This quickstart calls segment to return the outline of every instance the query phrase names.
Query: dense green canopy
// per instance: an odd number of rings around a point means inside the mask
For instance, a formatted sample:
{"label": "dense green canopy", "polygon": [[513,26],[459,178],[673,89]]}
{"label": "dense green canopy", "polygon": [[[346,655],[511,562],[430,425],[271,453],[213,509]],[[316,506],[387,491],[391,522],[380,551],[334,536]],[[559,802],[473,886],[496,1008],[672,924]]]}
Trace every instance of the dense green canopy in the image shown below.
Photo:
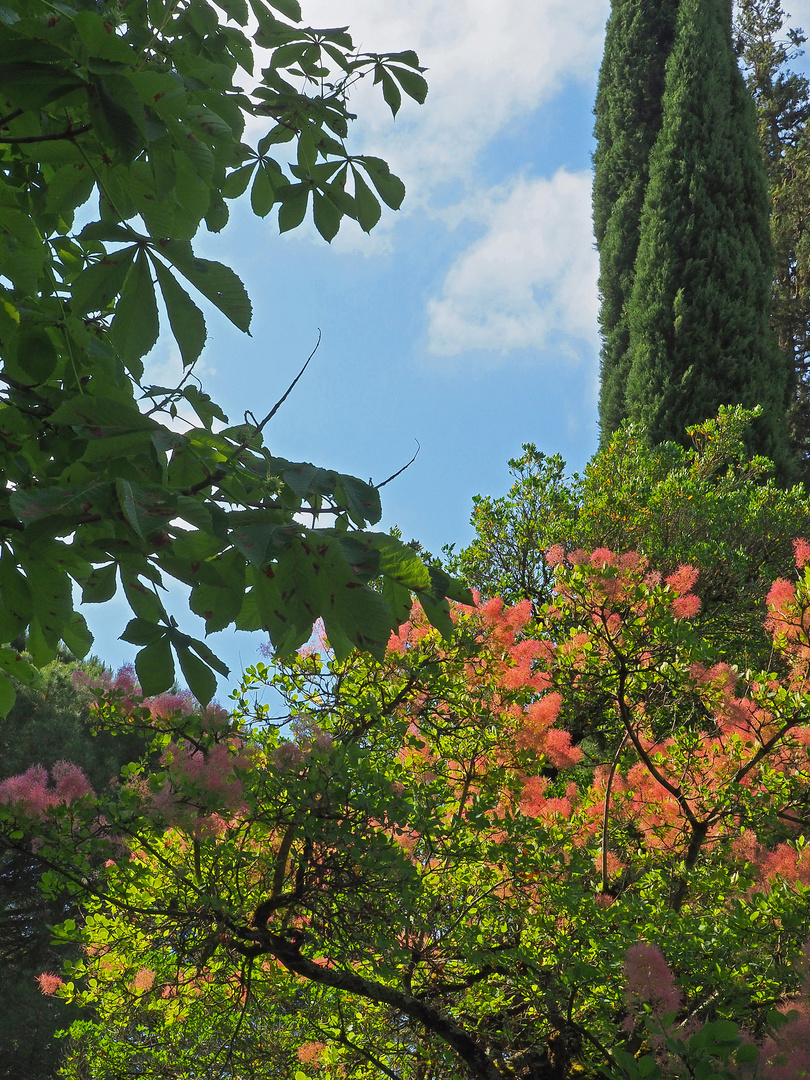
{"label": "dense green canopy", "polygon": [[[264,432],[287,394],[232,423],[191,376],[206,341],[205,302],[217,308],[239,329],[248,333],[253,308],[234,270],[198,256],[193,244],[201,226],[218,233],[228,223],[228,201],[249,193],[251,208],[262,218],[276,208],[281,232],[299,226],[311,206],[315,226],[328,241],[347,215],[369,231],[381,216],[380,200],[397,209],[405,187],[379,158],[350,153],[348,89],[363,76],[372,76],[394,114],[404,93],[422,102],[428,90],[415,53],[359,53],[345,27],[319,29],[302,26],[298,0],[169,3],[9,0],[0,9],[0,694],[0,715],[14,702],[13,679],[32,683],[63,642],[79,657],[93,641],[74,603],[74,585],[85,603],[107,602],[120,587],[133,615],[122,636],[139,649],[135,663],[143,689],[156,694],[172,685],[176,665],[199,700],[208,702],[225,667],[204,642],[190,635],[167,613],[161,589],[176,580],[191,588],[189,604],[208,633],[228,627],[268,631],[281,654],[307,641],[316,617],[323,617],[339,652],[359,647],[382,655],[390,633],[408,614],[413,589],[448,629],[446,593],[454,590],[393,538],[369,530],[382,516],[378,487],[328,469],[275,457],[264,445]],[[178,386],[153,386],[144,381],[144,359],[164,329],[175,337],[185,370]],[[264,51],[264,70],[254,72],[253,42]],[[195,418],[179,433],[175,419],[184,408]],[[11,645],[27,632],[27,658]],[[244,143],[248,117],[257,138]]]}

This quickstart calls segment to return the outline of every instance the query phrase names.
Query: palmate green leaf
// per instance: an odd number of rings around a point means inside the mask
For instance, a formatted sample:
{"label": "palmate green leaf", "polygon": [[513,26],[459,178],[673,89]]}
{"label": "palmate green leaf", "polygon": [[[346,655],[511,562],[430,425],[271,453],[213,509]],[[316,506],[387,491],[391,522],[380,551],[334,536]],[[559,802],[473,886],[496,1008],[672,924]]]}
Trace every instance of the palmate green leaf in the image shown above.
{"label": "palmate green leaf", "polygon": [[399,88],[390,74],[385,70],[381,68],[380,77],[382,85],[384,99],[391,109],[392,115],[396,116],[401,106],[402,96]]}
{"label": "palmate green leaf", "polygon": [[209,232],[214,233],[221,232],[223,228],[227,225],[229,218],[229,210],[227,205],[221,197],[214,192],[211,197],[211,201],[207,210],[204,218],[206,226]]}
{"label": "palmate green leaf", "polygon": [[386,54],[386,60],[390,62],[394,62],[420,71],[425,69],[420,68],[418,54],[413,50],[405,50]]}
{"label": "palmate green leaf", "polygon": [[471,590],[461,581],[452,577],[439,567],[429,566],[427,568],[430,577],[432,589],[435,595],[440,596],[464,605],[472,605],[474,600]]}
{"label": "palmate green leaf", "polygon": [[[91,463],[110,462],[123,459],[133,460],[144,455],[151,457],[150,450],[154,446],[155,434],[144,430],[125,434],[107,436],[102,432],[99,437],[90,439],[87,444],[81,459],[82,463]],[[97,506],[93,509],[98,510]]]}
{"label": "palmate green leaf", "polygon": [[183,388],[183,396],[190,404],[206,428],[210,431],[214,419],[227,423],[229,418],[216,403],[212,401],[209,395],[199,390],[196,386],[191,385]]}
{"label": "palmate green leaf", "polygon": [[175,517],[177,508],[177,498],[175,494],[157,485],[136,484],[126,480],[117,480],[115,486],[119,504],[124,516],[141,540],[146,541],[162,530]]}
{"label": "palmate green leaf", "polygon": [[236,619],[242,607],[243,592],[232,588],[203,584],[192,589],[189,600],[189,609],[205,620],[205,629],[207,634],[223,630]]}
{"label": "palmate green leaf", "polygon": [[97,507],[106,505],[109,485],[105,483],[92,483],[71,488],[45,487],[31,490],[21,489],[13,492],[10,498],[11,509],[26,527],[47,517],[74,517],[81,513],[92,513]]}
{"label": "palmate green leaf", "polygon": [[298,537],[275,563],[253,572],[253,593],[261,624],[270,635],[271,641],[278,655],[289,655],[307,640],[318,614],[319,585],[312,557],[312,550]]}
{"label": "palmate green leaf", "polygon": [[159,624],[137,617],[130,620],[119,639],[129,643],[142,646],[154,643],[165,634],[166,628]]}
{"label": "palmate green leaf", "polygon": [[166,308],[172,332],[180,350],[184,368],[196,362],[202,351],[207,337],[205,320],[202,312],[170,272],[159,260],[152,258],[152,263]]}
{"label": "palmate green leaf", "polygon": [[427,82],[422,75],[412,69],[394,65],[388,65],[387,70],[397,81],[408,96],[415,100],[422,105],[426,99],[428,88]]}
{"label": "palmate green leaf", "polygon": [[113,299],[119,295],[129,272],[138,249],[135,245],[107,255],[87,267],[74,281],[72,289],[71,310],[79,316],[92,312],[105,312]]}
{"label": "palmate green leaf", "polygon": [[266,524],[246,525],[232,530],[231,537],[234,544],[250,564],[257,567],[264,565],[272,555],[278,554],[286,546],[284,542],[285,532],[289,527],[281,525]]}
{"label": "palmate green leaf", "polygon": [[29,584],[24,574],[19,571],[9,550],[4,550],[0,559],[0,642],[11,641],[24,631],[32,616],[33,606]]}
{"label": "palmate green leaf", "polygon": [[[409,590],[422,590],[429,589],[434,585],[428,568],[413,549],[396,537],[386,534],[378,533],[376,534],[367,534],[366,539],[379,553],[379,572],[385,578],[393,581]],[[457,583],[448,578],[451,587]],[[471,595],[465,592],[465,596],[469,595],[469,602],[473,601]]]}
{"label": "palmate green leaf", "polygon": [[295,22],[300,22],[302,19],[302,13],[298,0],[267,0],[269,6],[280,12],[287,18]]}
{"label": "palmate green leaf", "polygon": [[220,27],[220,34],[226,41],[228,50],[239,66],[245,70],[249,75],[253,75],[255,66],[255,60],[250,41],[245,34],[233,27]]}
{"label": "palmate green leaf", "polygon": [[339,231],[343,213],[329,197],[316,190],[313,194],[313,219],[316,227],[321,236],[329,243]]}
{"label": "palmate green leaf", "polygon": [[182,646],[177,649],[177,655],[183,675],[194,697],[204,706],[208,705],[216,692],[217,682],[216,677],[208,665],[199,658],[187,646]]}
{"label": "palmate green leaf", "polygon": [[257,595],[254,588],[250,588],[246,592],[243,598],[243,603],[239,615],[235,621],[235,629],[248,632],[255,632],[261,630],[264,624],[262,618],[259,613],[257,603]]}
{"label": "palmate green leaf", "polygon": [[336,584],[327,597],[323,615],[326,633],[338,659],[345,658],[356,648],[369,653],[377,660],[383,660],[394,623],[392,611],[384,596],[369,587],[348,580],[340,584]]}
{"label": "palmate green leaf", "polygon": [[168,631],[137,652],[135,660],[136,673],[144,695],[151,696],[165,692],[172,687],[175,677],[175,666]]}
{"label": "palmate green leaf", "polygon": [[103,221],[94,221],[86,225],[79,234],[79,239],[83,242],[94,241],[127,243],[135,239],[136,235],[130,227],[115,222]]}
{"label": "palmate green leaf", "polygon": [[0,83],[3,89],[3,98],[15,108],[19,108],[25,111],[38,109],[65,96],[78,89],[86,87],[86,83],[80,76],[55,65],[40,63],[32,61],[0,63]]}
{"label": "palmate green leaf", "polygon": [[400,626],[409,618],[412,608],[412,595],[410,590],[391,578],[385,577],[382,584],[382,595],[392,613],[394,626]]}
{"label": "palmate green leaf", "polygon": [[357,220],[363,230],[369,233],[381,218],[381,205],[358,170],[352,164],[352,171],[354,182],[354,197],[357,214]]}
{"label": "palmate green leaf", "polygon": [[220,263],[196,258],[189,243],[177,240],[171,240],[160,245],[159,251],[171,264],[241,330],[248,332],[252,313],[251,304],[243,284],[234,271]]}
{"label": "palmate green leaf", "polygon": [[48,651],[54,652],[73,613],[72,586],[67,574],[52,563],[50,552],[33,545],[29,551],[20,555],[20,561],[30,587],[34,621],[37,625]]}
{"label": "palmate green leaf", "polygon": [[218,672],[224,677],[229,676],[230,670],[226,664],[203,642],[189,637],[183,636],[183,640],[209,667]]}
{"label": "palmate green leaf", "polygon": [[52,424],[63,424],[91,429],[98,437],[128,434],[132,432],[144,431],[153,432],[160,426],[153,419],[141,413],[134,404],[120,398],[93,395],[86,393],[63,402],[51,415],[50,420]]}
{"label": "palmate green leaf", "polygon": [[336,474],[308,462],[298,463],[289,462],[285,458],[270,458],[269,466],[273,474],[280,476],[293,492],[301,499],[308,499],[313,496],[321,496],[331,494],[334,489]]}
{"label": "palmate green leaf", "polygon": [[382,509],[379,491],[371,484],[366,483],[355,477],[339,473],[336,478],[334,488],[335,498],[341,506],[346,508],[353,522],[360,527],[368,524],[372,525],[377,523],[382,515]]}
{"label": "palmate green leaf", "polygon": [[73,163],[58,169],[48,184],[46,200],[46,211],[55,217],[63,219],[67,228],[72,227],[74,212],[78,207],[84,205],[91,196],[95,186],[95,179],[90,171],[78,169]]}
{"label": "palmate green leaf", "polygon": [[83,585],[82,603],[100,603],[108,601],[115,595],[117,588],[117,568],[114,563],[94,569]]}
{"label": "palmate green leaf", "polygon": [[109,25],[100,15],[88,10],[77,11],[74,17],[74,24],[82,42],[92,56],[125,64],[135,64],[139,57],[137,52],[120,37],[110,31]]}
{"label": "palmate green leaf", "polygon": [[40,686],[42,680],[39,672],[26,655],[13,648],[0,648],[0,669],[2,669],[17,682],[29,687]]}
{"label": "palmate green leaf", "polygon": [[156,297],[146,253],[140,249],[128,277],[125,281],[110,329],[111,338],[128,370],[139,380],[143,374],[143,364],[139,361],[155,346],[159,333],[159,323]]}
{"label": "palmate green leaf", "polygon": [[368,541],[371,534],[359,532],[344,532],[339,529],[328,530],[327,536],[336,538],[353,574],[361,583],[366,584],[379,577],[381,572],[381,565],[380,554],[376,547]]}
{"label": "palmate green leaf", "polygon": [[227,175],[220,189],[221,193],[224,198],[232,199],[241,196],[247,188],[254,171],[259,161],[255,160],[253,162],[235,169]]}
{"label": "palmate green leaf", "polygon": [[177,499],[176,517],[186,522],[194,528],[208,533],[214,531],[215,506],[210,507],[193,496],[180,494]]}
{"label": "palmate green leaf", "polygon": [[256,172],[255,178],[251,190],[251,208],[257,216],[264,217],[270,212],[276,200],[275,191],[266,168],[260,165]]}
{"label": "palmate green leaf", "polygon": [[236,619],[241,609],[245,586],[245,558],[239,550],[232,549],[208,563],[209,570],[217,573],[219,580],[214,584],[201,583],[193,588],[189,600],[190,610],[205,619],[207,634],[223,629]]}
{"label": "palmate green leaf", "polygon": [[24,326],[18,334],[14,336],[13,346],[8,348],[4,357],[4,370],[9,377],[26,386],[34,386],[44,383],[53,372],[57,364],[58,354],[52,337],[43,326]]}
{"label": "palmate green leaf", "polygon": [[119,153],[124,162],[132,162],[145,146],[143,105],[133,85],[123,78],[115,76],[107,76],[106,78],[96,77],[92,79],[88,92],[89,111],[94,130],[103,144]]}
{"label": "palmate green leaf", "polygon": [[0,273],[11,281],[16,289],[29,296],[36,296],[47,253],[47,248],[43,238],[33,221],[18,208],[0,205]]}
{"label": "palmate green leaf", "polygon": [[[179,79],[168,73],[147,68],[127,72],[127,78],[137,91],[142,101],[153,113],[166,118],[182,118],[185,114],[188,104],[187,90]],[[154,143],[150,141],[150,158],[154,149]]]}
{"label": "palmate green leaf", "polygon": [[119,566],[121,582],[128,602],[136,617],[150,623],[156,624],[167,619],[166,613],[163,605],[153,588],[143,583],[138,572],[122,562]]}
{"label": "palmate green leaf", "polygon": [[278,214],[279,230],[282,234],[299,226],[303,221],[306,215],[309,193],[311,189],[309,184],[302,183],[285,187],[279,194],[281,201]]}
{"label": "palmate green leaf", "polygon": [[[168,235],[176,235],[178,230],[178,212],[180,182],[178,180],[179,169],[173,169],[171,188],[161,196],[156,183],[156,171],[147,160],[141,159],[129,166],[127,173],[127,193],[136,211],[141,217],[149,235],[160,239]],[[184,201],[184,210],[188,212],[195,211],[202,213],[204,205],[191,206],[193,200],[189,198]],[[176,164],[184,163],[188,172],[192,171],[183,157]],[[195,214],[195,227],[199,217]]]}
{"label": "palmate green leaf", "polygon": [[63,641],[73,655],[82,660],[90,652],[94,639],[83,616],[78,612],[74,611],[71,617],[63,627],[61,633]]}
{"label": "palmate green leaf", "polygon": [[405,187],[401,180],[392,173],[386,162],[376,157],[363,156],[356,159],[363,165],[377,191],[382,199],[390,208],[395,210],[399,208],[405,195]]}
{"label": "palmate green leaf", "polygon": [[228,18],[233,20],[241,26],[245,26],[249,19],[249,12],[247,0],[216,0],[216,5],[223,10],[227,14]]}

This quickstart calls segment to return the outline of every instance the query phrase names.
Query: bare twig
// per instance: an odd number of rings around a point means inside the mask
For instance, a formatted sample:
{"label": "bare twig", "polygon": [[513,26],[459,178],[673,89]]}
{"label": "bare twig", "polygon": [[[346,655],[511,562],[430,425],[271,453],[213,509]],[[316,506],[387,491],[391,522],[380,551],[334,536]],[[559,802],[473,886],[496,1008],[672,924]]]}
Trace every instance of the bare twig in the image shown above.
{"label": "bare twig", "polygon": [[[306,370],[310,362],[313,358],[319,347],[322,339],[322,333],[319,327],[318,332],[318,338],[315,346],[304,364],[283,395],[275,404],[270,411],[261,422],[255,422],[256,432],[261,432],[266,425],[273,417],[288,397]],[[247,448],[248,443],[246,443],[237,449],[236,453]]]}
{"label": "bare twig", "polygon": [[414,439],[417,443],[417,450],[409,461],[401,468],[382,482],[373,486],[378,490],[395,479],[410,467],[416,459],[421,449],[421,445],[417,439]]}

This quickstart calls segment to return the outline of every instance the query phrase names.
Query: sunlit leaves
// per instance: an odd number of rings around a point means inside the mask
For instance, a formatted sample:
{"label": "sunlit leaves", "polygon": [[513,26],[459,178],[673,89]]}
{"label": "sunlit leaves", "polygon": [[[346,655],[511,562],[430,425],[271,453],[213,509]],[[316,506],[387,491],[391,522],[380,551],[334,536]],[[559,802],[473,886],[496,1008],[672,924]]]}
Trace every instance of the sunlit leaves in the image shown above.
{"label": "sunlit leaves", "polygon": [[[341,653],[358,646],[381,656],[389,633],[409,611],[411,593],[402,580],[372,579],[346,537],[380,520],[380,497],[373,485],[312,465],[273,458],[263,446],[260,417],[229,428],[223,411],[189,376],[207,341],[205,307],[215,307],[240,331],[249,333],[253,308],[242,281],[229,266],[199,256],[196,236],[202,224],[215,233],[229,221],[228,200],[247,196],[259,218],[277,209],[281,232],[301,225],[310,210],[318,233],[331,242],[347,215],[368,231],[380,217],[380,199],[398,207],[404,190],[379,159],[353,157],[345,144],[350,124],[348,89],[359,77],[385,75],[384,97],[393,80],[418,102],[425,98],[416,55],[357,53],[346,27],[315,29],[303,25],[297,0],[224,0],[215,7],[202,0],[178,8],[159,0],[102,11],[80,1],[58,5],[46,18],[26,0],[10,0],[1,11],[0,96],[4,102],[0,215],[0,333],[3,355],[0,427],[6,488],[0,494],[1,640],[12,641],[27,631],[29,652],[37,664],[49,663],[62,642],[82,656],[91,645],[87,627],[73,608],[73,584],[89,604],[115,597],[119,581],[133,615],[123,637],[140,648],[136,669],[149,693],[167,690],[178,671],[201,701],[214,694],[214,672],[227,670],[204,644],[182,633],[165,611],[161,590],[175,578],[191,588],[191,609],[211,632],[235,625],[265,627],[283,654],[307,639],[317,616],[325,617]],[[146,356],[170,334],[187,369],[179,387],[140,387]],[[254,18],[256,42],[271,52],[258,86],[248,95],[236,83],[237,66],[253,71],[252,43],[228,19],[244,28]],[[302,510],[336,527],[324,541],[298,523]],[[174,423],[186,405],[200,424],[179,434]],[[192,555],[189,537],[202,539]],[[248,117],[252,140],[243,143]]]}
{"label": "sunlit leaves", "polygon": [[[792,1018],[771,1010],[801,1001],[809,865],[805,823],[794,816],[807,800],[806,663],[810,569],[771,591],[772,628],[785,668],[740,678],[737,668],[713,664],[712,648],[674,610],[696,581],[687,567],[661,579],[637,554],[550,551],[555,597],[534,616],[527,600],[511,607],[497,599],[451,608],[452,633],[444,641],[417,608],[376,660],[350,649],[349,621],[272,670],[260,664],[246,674],[231,717],[214,709],[197,711],[180,695],[140,700],[129,681],[99,702],[99,722],[113,732],[146,725],[152,750],[123,771],[122,783],[83,805],[72,795],[57,805],[54,781],[15,779],[0,790],[0,823],[23,844],[33,823],[53,889],[83,873],[90,887],[77,886],[84,918],[55,931],[85,948],[64,974],[62,996],[89,1010],[73,1030],[67,1075],[112,1080],[108,1059],[120,1070],[144,1058],[138,1031],[150,1031],[149,1065],[205,1062],[227,1042],[234,1070],[295,1078],[311,1063],[359,1077],[386,1071],[415,1080],[428,1059],[437,1080],[453,1080],[472,1058],[471,1075],[490,1080],[490,1057],[516,1070],[528,1055],[555,1051],[566,1075],[603,1075],[613,1080],[672,1075],[684,1064],[697,1076],[717,1076],[805,1045]],[[396,588],[424,590],[429,574],[408,546],[381,536],[308,530],[291,542],[272,574],[251,568],[255,611],[293,637],[281,614],[292,580],[347,582],[361,607],[369,599],[356,583],[383,571]],[[213,686],[203,647],[164,625],[133,620],[125,637],[140,646],[143,672],[170,671],[174,650],[189,686],[203,702]],[[237,561],[194,533],[178,543],[178,557],[209,564],[210,586]],[[766,1034],[744,1038],[768,1009]],[[373,628],[373,613],[363,611],[357,634]],[[810,558],[805,542],[795,545],[798,564]],[[660,1068],[660,1046],[668,1051],[669,1073]],[[577,727],[589,702],[591,728]],[[273,709],[259,702],[269,685]],[[690,1016],[688,1038],[677,1020]],[[312,471],[300,485],[323,481]]]}

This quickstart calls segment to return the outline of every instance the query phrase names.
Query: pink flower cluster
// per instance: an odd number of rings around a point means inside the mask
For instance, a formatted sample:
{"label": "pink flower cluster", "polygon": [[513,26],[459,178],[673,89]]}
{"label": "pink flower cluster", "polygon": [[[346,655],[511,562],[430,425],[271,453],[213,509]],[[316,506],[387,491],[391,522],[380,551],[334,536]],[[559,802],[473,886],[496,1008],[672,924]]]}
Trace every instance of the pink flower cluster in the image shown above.
{"label": "pink flower cluster", "polygon": [[304,1064],[316,1069],[320,1067],[323,1055],[327,1047],[325,1043],[318,1041],[304,1043],[297,1048],[296,1055],[300,1063]]}
{"label": "pink flower cluster", "polygon": [[250,768],[250,757],[243,749],[233,754],[228,742],[219,742],[210,747],[206,752],[179,746],[171,742],[162,755],[163,764],[167,766],[175,781],[181,785],[190,784],[202,795],[216,800],[218,807],[233,810],[241,810],[243,803],[243,785],[235,770]]}
{"label": "pink flower cluster", "polygon": [[626,1001],[629,1008],[634,1011],[641,1005],[650,1005],[653,1014],[659,1018],[668,1012],[675,1012],[680,1008],[681,996],[673,976],[661,951],[656,947],[644,942],[640,942],[628,949],[624,963],[624,971],[626,982]]}
{"label": "pink flower cluster", "polygon": [[526,815],[547,823],[551,823],[558,817],[569,820],[578,797],[578,788],[573,782],[566,785],[565,796],[546,798],[545,794],[550,783],[545,777],[535,776],[524,780],[519,804],[521,811]]}
{"label": "pink flower cluster", "polygon": [[32,817],[42,817],[51,806],[68,805],[77,800],[93,794],[93,790],[83,771],[73,763],[61,761],[52,766],[50,782],[48,772],[42,765],[32,765],[24,773],[10,777],[0,784],[0,802],[13,805]]}
{"label": "pink flower cluster", "polygon": [[581,749],[572,745],[570,733],[562,729],[553,726],[558,717],[562,703],[562,695],[558,692],[551,692],[528,706],[521,719],[520,726],[515,737],[515,746],[519,749],[529,749],[542,756],[554,767],[561,769],[570,767],[578,763],[583,757]]}
{"label": "pink flower cluster", "polygon": [[63,984],[62,978],[54,973],[50,972],[44,972],[36,977],[36,982],[38,983],[40,990],[44,995],[51,996],[56,995],[59,989]]}
{"label": "pink flower cluster", "polygon": [[143,993],[147,992],[152,988],[155,978],[155,972],[147,967],[141,967],[134,976],[132,984],[132,990],[137,993]]}
{"label": "pink flower cluster", "polygon": [[665,579],[666,584],[679,595],[673,600],[671,605],[672,611],[676,618],[689,618],[694,616],[699,612],[701,604],[700,598],[692,592],[698,577],[699,570],[692,565],[681,564],[676,571]]}
{"label": "pink flower cluster", "polygon": [[810,544],[805,538],[797,538],[793,540],[796,567],[800,569],[810,564]]}

